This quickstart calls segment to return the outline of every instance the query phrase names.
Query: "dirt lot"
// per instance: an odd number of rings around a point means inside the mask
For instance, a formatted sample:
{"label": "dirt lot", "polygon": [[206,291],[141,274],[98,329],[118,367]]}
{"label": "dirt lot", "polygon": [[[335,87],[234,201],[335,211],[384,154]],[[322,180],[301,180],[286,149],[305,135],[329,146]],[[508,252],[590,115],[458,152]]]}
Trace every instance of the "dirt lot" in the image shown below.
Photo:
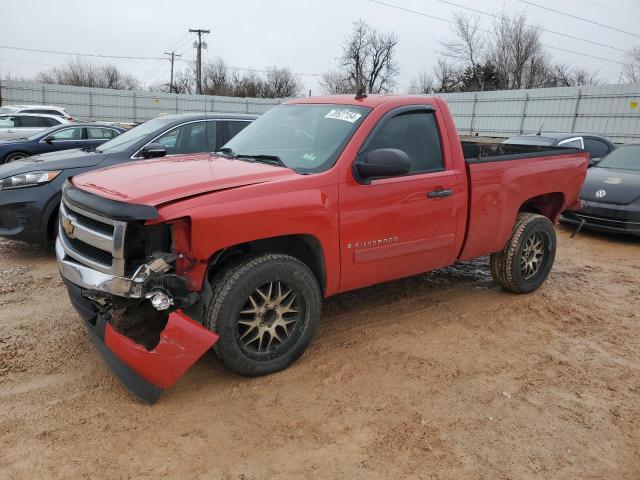
{"label": "dirt lot", "polygon": [[520,296],[501,292],[491,282],[486,259],[440,271],[337,296],[326,302],[320,334],[303,358],[287,371],[257,379],[240,378],[225,371],[209,353],[153,408],[139,403],[120,386],[94,350],[68,302],[50,251],[0,240],[0,478],[196,478],[200,479],[347,478],[623,479],[640,479],[640,241],[583,233],[572,241],[561,227],[557,261],[548,283],[535,294]]}

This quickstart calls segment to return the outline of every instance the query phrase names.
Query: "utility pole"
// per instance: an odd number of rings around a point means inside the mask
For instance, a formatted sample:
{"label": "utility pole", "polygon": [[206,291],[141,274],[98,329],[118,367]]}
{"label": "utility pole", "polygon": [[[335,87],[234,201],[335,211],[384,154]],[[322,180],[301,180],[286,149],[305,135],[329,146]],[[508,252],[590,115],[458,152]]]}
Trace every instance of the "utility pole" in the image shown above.
{"label": "utility pole", "polygon": [[202,39],[202,34],[209,34],[211,30],[197,29],[189,29],[189,33],[197,33],[198,37],[198,41],[193,43],[197,50],[197,56],[196,79],[197,93],[200,94],[202,93],[201,77],[202,69],[202,56],[201,52],[202,48],[206,48],[206,44],[207,43],[203,44]]}
{"label": "utility pole", "polygon": [[165,52],[165,55],[170,55],[171,68],[170,79],[170,93],[173,93],[174,89],[173,83],[174,75],[174,65],[175,57],[179,57],[182,55],[178,54],[177,54],[173,51],[169,52]]}

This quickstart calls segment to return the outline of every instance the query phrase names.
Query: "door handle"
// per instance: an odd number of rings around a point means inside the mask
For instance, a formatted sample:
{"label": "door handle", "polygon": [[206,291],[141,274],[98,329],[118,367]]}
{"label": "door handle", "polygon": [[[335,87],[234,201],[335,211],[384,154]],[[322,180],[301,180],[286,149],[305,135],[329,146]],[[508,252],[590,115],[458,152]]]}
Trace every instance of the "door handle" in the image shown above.
{"label": "door handle", "polygon": [[441,198],[451,196],[453,195],[454,191],[453,189],[436,189],[432,191],[427,193],[427,197],[430,198]]}

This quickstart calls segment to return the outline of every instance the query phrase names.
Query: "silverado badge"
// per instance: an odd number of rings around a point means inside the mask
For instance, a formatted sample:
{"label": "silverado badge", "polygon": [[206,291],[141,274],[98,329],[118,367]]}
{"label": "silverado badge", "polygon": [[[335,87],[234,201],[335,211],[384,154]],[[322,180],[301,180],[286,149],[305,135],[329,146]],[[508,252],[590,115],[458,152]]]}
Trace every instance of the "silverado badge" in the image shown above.
{"label": "silverado badge", "polygon": [[68,237],[72,238],[73,233],[75,228],[71,220],[67,218],[63,218],[63,228]]}

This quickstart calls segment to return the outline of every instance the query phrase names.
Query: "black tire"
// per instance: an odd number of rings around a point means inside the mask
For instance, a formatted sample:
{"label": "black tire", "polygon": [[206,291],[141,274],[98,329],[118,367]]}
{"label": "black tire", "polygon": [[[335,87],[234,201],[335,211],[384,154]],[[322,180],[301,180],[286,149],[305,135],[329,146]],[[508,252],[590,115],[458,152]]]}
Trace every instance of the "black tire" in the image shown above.
{"label": "black tire", "polygon": [[24,152],[13,152],[6,157],[4,162],[5,164],[25,158],[29,156],[30,155]]}
{"label": "black tire", "polygon": [[[226,271],[215,283],[213,296],[205,317],[205,326],[221,336],[214,348],[215,353],[232,372],[247,376],[256,376],[270,374],[286,368],[301,356],[311,342],[321,315],[322,297],[317,279],[307,266],[294,257],[282,254],[265,254],[260,256],[248,259]],[[263,340],[267,342],[267,334],[269,341],[263,352]],[[282,296],[290,289],[289,296]],[[257,338],[250,342],[255,333]],[[273,331],[277,334],[266,333]]]}
{"label": "black tire", "polygon": [[[490,264],[492,276],[495,282],[504,289],[516,293],[529,293],[539,288],[548,276],[554,262],[557,244],[554,226],[550,220],[542,215],[530,213],[519,213],[510,240],[502,251],[490,255]],[[541,252],[538,260],[538,256],[537,251]],[[539,249],[537,246],[541,242]],[[535,244],[536,248],[532,248]]]}

